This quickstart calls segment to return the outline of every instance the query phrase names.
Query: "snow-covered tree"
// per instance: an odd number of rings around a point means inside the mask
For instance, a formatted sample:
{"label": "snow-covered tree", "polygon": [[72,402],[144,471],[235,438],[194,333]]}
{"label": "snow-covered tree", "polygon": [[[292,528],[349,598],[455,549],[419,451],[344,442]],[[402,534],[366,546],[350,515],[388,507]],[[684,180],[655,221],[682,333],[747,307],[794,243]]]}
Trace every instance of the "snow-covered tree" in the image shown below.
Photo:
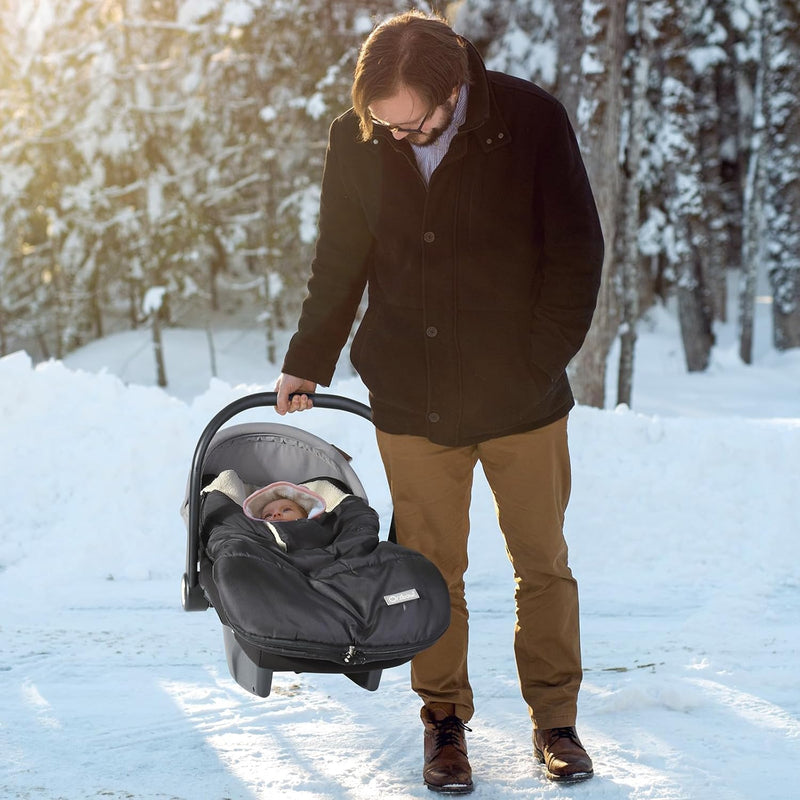
{"label": "snow-covered tree", "polygon": [[686,365],[689,371],[702,371],[707,367],[713,339],[712,328],[712,310],[703,261],[706,256],[705,244],[708,230],[699,148],[699,122],[695,107],[694,78],[690,61],[687,22],[693,18],[692,2],[671,4],[662,3],[655,23],[658,27],[657,50],[660,60],[661,83],[658,110],[659,129],[656,142],[662,162],[663,178],[663,210],[665,214],[664,244],[671,277],[675,283]]}
{"label": "snow-covered tree", "polygon": [[730,70],[729,55],[726,46],[730,36],[724,25],[724,0],[705,0],[693,3],[693,16],[689,29],[687,57],[692,71],[694,96],[694,113],[697,118],[697,152],[700,170],[699,178],[702,183],[703,211],[703,232],[694,242],[703,254],[700,262],[703,278],[703,290],[712,320],[725,321],[727,316],[727,260],[730,252],[729,231],[724,208],[723,164],[726,133],[722,127],[722,112],[719,101],[723,74]]}
{"label": "snow-covered tree", "polygon": [[583,348],[569,368],[576,396],[582,403],[603,405],[606,359],[617,330],[617,302],[615,297],[613,248],[620,188],[619,173],[619,125],[622,109],[621,72],[625,46],[625,2],[609,4],[590,0],[566,0],[556,3],[549,0],[525,0],[519,2],[468,2],[458,5],[455,18],[456,28],[479,46],[490,68],[505,71],[532,81],[555,93],[564,104],[573,122],[595,193],[607,246],[607,255],[597,312]]}
{"label": "snow-covered tree", "polygon": [[[329,121],[347,108],[356,49],[377,20],[409,6],[407,0],[158,0],[6,0],[0,4],[0,353],[23,345],[55,357],[110,330],[143,322],[142,301],[153,287],[164,286],[170,299],[168,324],[243,307],[268,330],[292,324],[303,294],[316,231],[319,184]],[[800,60],[800,13],[794,0],[421,0],[410,5],[449,13],[456,29],[476,43],[490,66],[534,81],[561,98],[573,119],[600,209],[608,255],[595,323],[570,372],[580,401],[602,406],[607,354],[615,334],[622,339],[619,400],[629,402],[637,318],[654,302],[676,302],[689,370],[707,365],[715,321],[726,318],[726,272],[742,269],[741,357],[750,360],[755,284],[768,277],[773,297],[775,347],[800,347],[800,179],[800,113],[795,98]]]}
{"label": "snow-covered tree", "polygon": [[569,371],[575,394],[579,402],[599,407],[604,406],[606,366],[609,351],[617,334],[619,315],[616,248],[618,212],[622,197],[622,187],[619,154],[620,127],[623,109],[622,70],[627,45],[626,28],[626,0],[606,4],[597,0],[567,0],[557,5],[559,24],[559,73],[558,92],[572,116],[595,196],[606,245],[603,275],[594,318],[583,346],[571,364]]}
{"label": "snow-covered tree", "polygon": [[16,338],[36,336],[43,354],[59,355],[104,330],[104,318],[126,316],[130,325],[139,324],[143,295],[154,285],[169,286],[173,313],[179,319],[183,305],[202,295],[213,308],[218,302],[220,281],[227,293],[247,292],[264,271],[279,274],[287,295],[279,300],[298,305],[315,235],[316,201],[329,120],[348,107],[350,78],[358,45],[378,15],[397,9],[394,2],[373,3],[367,8],[342,0],[313,0],[301,5],[280,0],[210,0],[206,2],[115,0],[100,4],[87,0],[45,0],[33,5],[14,0],[5,12],[15,26],[2,29],[22,45],[13,70],[5,58],[0,63],[11,76],[0,100],[15,112],[0,119],[0,150],[4,168],[2,268],[4,278],[2,331],[14,327]]}
{"label": "snow-covered tree", "polygon": [[645,15],[643,3],[633,1],[628,7],[629,47],[624,59],[624,71],[626,78],[626,107],[624,111],[620,146],[623,169],[623,190],[619,212],[618,235],[614,255],[618,260],[618,284],[620,315],[620,347],[616,403],[631,406],[632,401],[637,325],[643,303],[639,233],[641,215],[643,154],[647,142],[646,129],[649,114],[647,94],[653,57],[653,42],[645,29]]}
{"label": "snow-covered tree", "polygon": [[554,91],[559,75],[559,24],[554,0],[470,0],[452,4],[451,15],[456,29],[470,39],[482,53],[488,67],[530,80],[550,91]]}
{"label": "snow-covered tree", "polygon": [[743,37],[737,54],[751,80],[747,85],[749,105],[748,124],[743,126],[746,132],[746,167],[742,184],[742,209],[741,270],[739,294],[739,351],[741,359],[747,364],[752,363],[754,332],[754,306],[760,268],[764,252],[763,215],[764,184],[766,173],[764,162],[766,149],[765,130],[765,95],[766,75],[764,19],[760,8],[754,6],[746,13],[736,15],[737,27]]}
{"label": "snow-covered tree", "polygon": [[765,96],[766,138],[769,143],[765,151],[764,212],[765,252],[772,295],[774,344],[779,351],[800,346],[800,107],[797,100],[797,90],[800,83],[800,8],[795,0],[766,0],[763,4],[765,19],[764,28],[766,39],[766,79]]}

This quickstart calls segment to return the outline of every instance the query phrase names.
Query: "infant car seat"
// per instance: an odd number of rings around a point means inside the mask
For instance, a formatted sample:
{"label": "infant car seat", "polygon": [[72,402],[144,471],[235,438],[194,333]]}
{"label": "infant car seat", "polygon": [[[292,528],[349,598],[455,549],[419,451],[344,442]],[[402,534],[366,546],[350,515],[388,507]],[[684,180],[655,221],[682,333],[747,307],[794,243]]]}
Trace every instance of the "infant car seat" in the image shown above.
{"label": "infant car seat", "polygon": [[[259,487],[281,480],[299,483],[320,476],[367,502],[365,491],[345,452],[308,431],[277,423],[247,423],[222,428],[234,416],[253,407],[276,405],[276,393],[258,393],[243,397],[222,409],[205,428],[196,446],[181,512],[187,527],[186,571],[182,581],[182,605],[187,612],[214,607],[223,626],[223,637],[229,671],[240,686],[261,697],[269,696],[274,671],[341,673],[370,692],[378,689],[383,669],[402,664],[435,642],[448,628],[450,615],[449,594],[441,574],[428,559],[391,541],[375,541],[364,558],[324,568],[306,577],[284,552],[277,557],[274,542],[261,545],[258,536],[233,534],[232,544],[224,554],[233,558],[234,569],[217,569],[204,545],[209,531],[201,531],[201,507],[204,489],[224,470],[233,470],[245,485]],[[337,395],[311,394],[315,407],[345,411],[372,421],[369,406]],[[292,597],[276,596],[288,571],[292,571]],[[245,616],[252,621],[245,625],[238,621]],[[331,615],[321,623],[320,612]],[[261,523],[245,522],[258,530]]]}

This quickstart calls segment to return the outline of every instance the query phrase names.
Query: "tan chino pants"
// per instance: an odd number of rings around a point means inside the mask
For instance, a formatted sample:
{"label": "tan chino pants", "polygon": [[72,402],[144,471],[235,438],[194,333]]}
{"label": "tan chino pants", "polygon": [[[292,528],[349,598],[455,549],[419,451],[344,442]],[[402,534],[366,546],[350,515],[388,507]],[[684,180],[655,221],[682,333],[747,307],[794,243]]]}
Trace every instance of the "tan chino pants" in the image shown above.
{"label": "tan chino pants", "polygon": [[427,705],[450,707],[465,722],[475,711],[467,666],[468,616],[463,577],[467,567],[467,544],[473,471],[479,460],[495,498],[498,519],[515,576],[517,619],[514,648],[521,690],[536,728],[574,725],[581,675],[578,598],[577,585],[568,565],[563,525],[571,484],[566,417],[544,428],[461,447],[444,447],[424,437],[376,433],[393,500],[398,543],[421,552],[437,565],[448,585],[451,598],[451,624],[444,636],[432,647],[413,658],[411,670],[412,687]]}

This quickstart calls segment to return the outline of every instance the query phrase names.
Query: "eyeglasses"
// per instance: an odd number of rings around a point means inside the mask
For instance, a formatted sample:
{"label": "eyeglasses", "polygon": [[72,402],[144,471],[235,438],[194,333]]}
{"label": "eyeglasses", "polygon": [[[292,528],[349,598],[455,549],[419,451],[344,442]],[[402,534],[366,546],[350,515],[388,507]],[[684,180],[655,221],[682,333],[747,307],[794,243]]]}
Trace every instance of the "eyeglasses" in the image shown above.
{"label": "eyeglasses", "polygon": [[425,115],[417,128],[407,128],[397,125],[390,125],[371,116],[371,120],[373,124],[385,128],[393,134],[398,133],[410,134],[419,133],[423,133],[422,128],[432,113],[429,110]]}

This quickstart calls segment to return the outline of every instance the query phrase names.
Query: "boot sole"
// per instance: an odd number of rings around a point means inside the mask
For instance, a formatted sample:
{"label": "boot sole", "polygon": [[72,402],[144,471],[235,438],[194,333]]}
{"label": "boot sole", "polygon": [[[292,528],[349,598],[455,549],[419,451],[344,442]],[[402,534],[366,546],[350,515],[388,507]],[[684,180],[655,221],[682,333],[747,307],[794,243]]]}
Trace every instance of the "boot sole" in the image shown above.
{"label": "boot sole", "polygon": [[536,758],[543,767],[545,776],[548,780],[559,783],[576,783],[591,779],[594,775],[593,770],[583,772],[579,772],[567,775],[560,775],[552,772],[546,767],[546,763],[543,752],[534,747],[534,753]]}
{"label": "boot sole", "polygon": [[576,783],[588,780],[592,778],[594,774],[593,771],[576,773],[569,775],[558,775],[549,771],[545,768],[545,776],[551,781],[558,783]]}
{"label": "boot sole", "polygon": [[468,794],[474,791],[474,784],[446,784],[442,786],[439,786],[425,782],[425,786],[431,791],[442,794]]}

